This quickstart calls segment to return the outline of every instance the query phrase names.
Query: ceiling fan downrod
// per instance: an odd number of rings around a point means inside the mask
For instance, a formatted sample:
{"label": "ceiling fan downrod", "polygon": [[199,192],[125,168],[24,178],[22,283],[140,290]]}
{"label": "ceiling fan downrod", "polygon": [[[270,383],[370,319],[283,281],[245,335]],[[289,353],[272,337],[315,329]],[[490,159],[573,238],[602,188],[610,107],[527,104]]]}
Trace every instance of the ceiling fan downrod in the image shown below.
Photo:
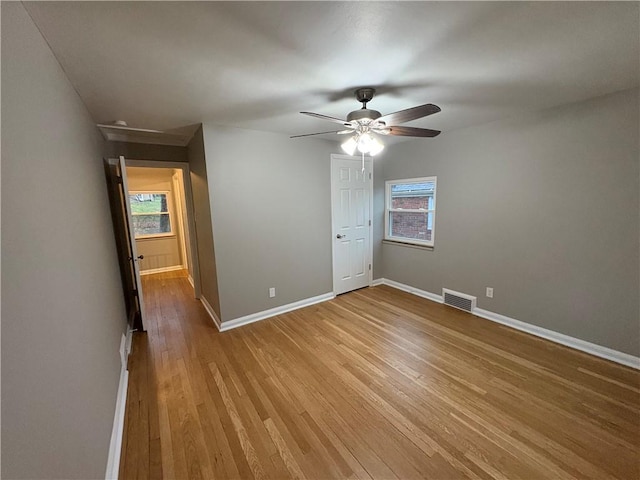
{"label": "ceiling fan downrod", "polygon": [[354,92],[357,100],[363,104],[362,109],[354,111],[348,114],[347,119],[348,122],[357,122],[366,124],[381,117],[381,113],[379,111],[367,109],[367,103],[372,100],[375,93],[375,89],[370,87],[358,88],[355,92]]}

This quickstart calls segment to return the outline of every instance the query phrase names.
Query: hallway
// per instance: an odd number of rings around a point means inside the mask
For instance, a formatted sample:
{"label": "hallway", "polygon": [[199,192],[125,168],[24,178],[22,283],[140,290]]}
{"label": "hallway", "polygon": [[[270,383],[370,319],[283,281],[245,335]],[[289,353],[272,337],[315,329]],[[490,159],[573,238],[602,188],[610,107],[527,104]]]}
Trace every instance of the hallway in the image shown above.
{"label": "hallway", "polygon": [[147,333],[134,333],[120,478],[207,478],[447,478],[638,478],[639,373],[384,286],[363,289],[323,303],[220,334],[193,293],[183,271],[144,276]]}

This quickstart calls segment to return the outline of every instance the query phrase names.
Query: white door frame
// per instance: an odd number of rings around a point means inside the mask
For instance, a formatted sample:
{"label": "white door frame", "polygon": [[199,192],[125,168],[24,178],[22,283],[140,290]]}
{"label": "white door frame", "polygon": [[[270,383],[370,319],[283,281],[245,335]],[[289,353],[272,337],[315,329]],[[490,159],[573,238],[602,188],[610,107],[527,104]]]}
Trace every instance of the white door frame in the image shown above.
{"label": "white door frame", "polygon": [[196,299],[201,299],[201,288],[199,259],[197,247],[195,221],[194,206],[190,176],[189,164],[185,162],[175,162],[152,160],[147,160],[125,159],[126,166],[134,167],[167,168],[179,169],[182,171],[183,185],[187,215],[187,224],[191,256],[190,260],[193,271],[193,279],[194,295]]}
{"label": "white door frame", "polygon": [[175,204],[174,208],[178,222],[179,227],[181,230],[182,234],[179,239],[179,245],[181,256],[183,260],[183,267],[186,266],[189,271],[190,278],[192,276],[193,266],[193,262],[187,246],[187,241],[189,238],[189,230],[187,224],[188,213],[186,207],[186,193],[184,190],[184,180],[178,179],[185,174],[180,169],[180,174],[176,173],[179,171],[175,170],[171,180],[174,193],[174,198]]}
{"label": "white door frame", "polygon": [[[342,154],[331,154],[330,171],[331,195],[331,234],[332,256],[332,286],[334,297],[337,290],[333,273],[335,269],[335,238],[337,233],[334,229],[334,221],[333,214],[335,205],[333,192],[334,180],[333,174],[334,168],[334,164],[336,160],[347,160],[362,165],[362,157],[351,156]],[[369,270],[368,278],[369,286],[371,286],[373,279],[373,179],[373,157],[365,155],[365,162],[370,163],[371,167],[369,187],[369,216],[370,220],[369,231],[369,262],[371,266]]]}

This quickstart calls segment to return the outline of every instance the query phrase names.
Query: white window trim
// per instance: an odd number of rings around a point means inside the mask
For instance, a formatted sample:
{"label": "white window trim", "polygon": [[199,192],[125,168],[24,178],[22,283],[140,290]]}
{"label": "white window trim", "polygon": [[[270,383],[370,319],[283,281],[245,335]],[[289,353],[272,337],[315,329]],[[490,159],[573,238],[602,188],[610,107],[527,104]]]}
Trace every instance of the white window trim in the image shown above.
{"label": "white window trim", "polygon": [[[437,198],[437,176],[431,176],[429,177],[421,177],[405,179],[389,180],[385,182],[385,231],[384,240],[401,244],[406,244],[433,247],[435,242]],[[417,183],[425,183],[428,182],[434,182],[433,209],[393,209],[390,207],[391,203],[391,191],[392,185],[398,184]],[[390,223],[389,221],[391,212],[418,213],[433,213],[431,241],[402,237],[390,236]]]}
{"label": "white window trim", "polygon": [[153,215],[168,215],[171,231],[163,233],[141,235],[137,235],[132,231],[135,240],[143,240],[167,237],[175,237],[176,235],[174,229],[171,191],[161,190],[130,190],[127,195],[148,194],[165,194],[167,198],[167,212],[157,212],[131,213],[132,216]]}

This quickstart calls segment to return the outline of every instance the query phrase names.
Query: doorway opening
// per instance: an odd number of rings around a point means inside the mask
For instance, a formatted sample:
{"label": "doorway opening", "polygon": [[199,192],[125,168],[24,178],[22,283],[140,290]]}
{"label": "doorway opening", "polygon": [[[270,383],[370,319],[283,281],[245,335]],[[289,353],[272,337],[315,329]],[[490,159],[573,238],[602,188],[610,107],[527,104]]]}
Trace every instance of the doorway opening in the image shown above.
{"label": "doorway opening", "polygon": [[186,270],[193,286],[193,263],[189,246],[189,234],[183,176],[182,169],[159,167],[136,167],[127,165],[128,189],[128,196],[132,216],[133,234],[137,252],[140,257],[140,275],[146,275],[173,271]]}
{"label": "doorway opening", "polygon": [[129,160],[120,155],[120,159],[105,160],[108,186],[124,289],[130,328],[134,330],[145,330],[144,296],[142,276],[172,271],[184,272],[193,288],[195,298],[200,300],[201,290],[192,193],[188,163],[144,160]]}
{"label": "doorway opening", "polygon": [[173,271],[184,271],[194,291],[194,297],[200,300],[201,292],[192,192],[189,167],[188,163],[145,160],[125,159],[128,191],[128,199],[131,210],[132,230],[131,235],[140,259],[138,264],[140,276]]}

